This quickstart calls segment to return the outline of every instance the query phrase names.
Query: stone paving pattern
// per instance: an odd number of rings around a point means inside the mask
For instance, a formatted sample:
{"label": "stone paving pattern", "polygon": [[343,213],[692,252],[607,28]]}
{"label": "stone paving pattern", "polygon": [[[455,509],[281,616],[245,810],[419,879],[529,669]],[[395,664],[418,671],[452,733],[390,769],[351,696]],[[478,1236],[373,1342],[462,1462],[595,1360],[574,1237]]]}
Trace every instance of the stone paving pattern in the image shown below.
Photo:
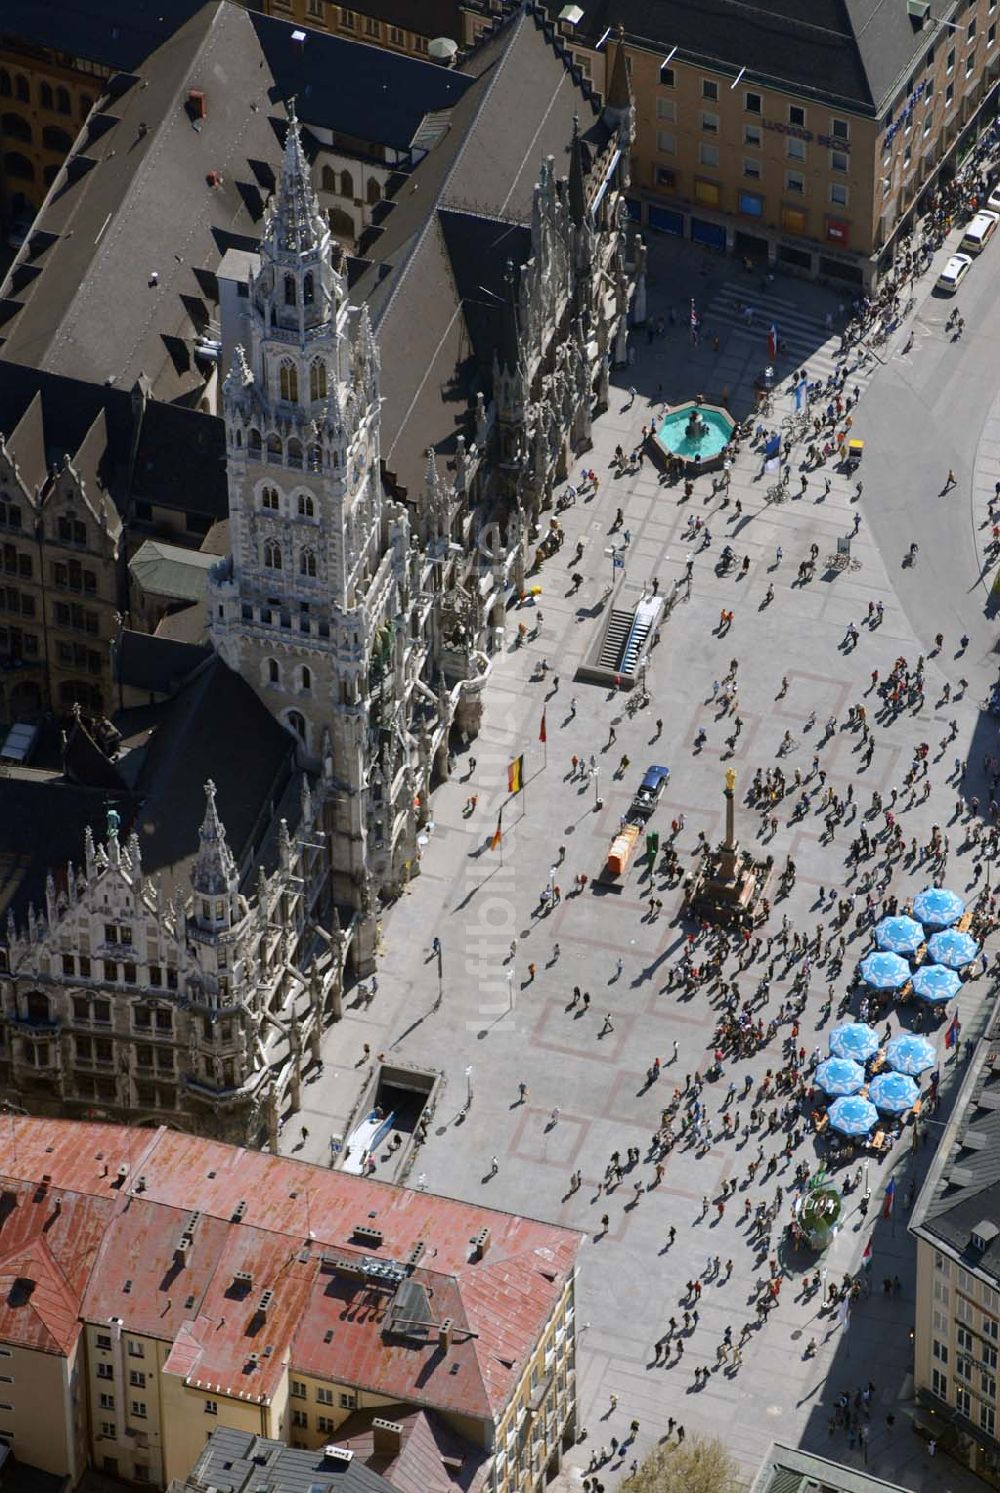
{"label": "stone paving pattern", "polygon": [[[861,1454],[826,1425],[839,1390],[876,1381],[869,1459],[872,1470],[915,1489],[971,1489],[978,1482],[941,1456],[932,1463],[908,1421],[913,1258],[903,1211],[874,1227],[873,1293],[842,1331],[828,1332],[791,1273],[768,1325],[750,1338],[739,1373],[713,1371],[704,1390],[692,1387],[695,1365],[712,1366],[724,1326],[749,1320],[758,1272],[731,1205],[724,1220],[698,1222],[702,1199],[742,1165],[743,1152],[721,1141],[701,1161],[678,1147],[661,1183],[635,1202],[630,1180],[653,1172],[641,1164],[609,1199],[595,1195],[611,1150],[646,1146],[676,1078],[705,1065],[715,1017],[703,993],[685,1002],[663,987],[682,940],[676,891],[661,891],[663,914],[651,920],[642,865],[629,870],[622,893],[569,895],[578,872],[594,877],[645,765],[662,761],[672,774],[654,821],[664,835],[676,814],[687,816],[679,845],[688,861],[700,829],[714,841],[721,831],[724,724],[710,706],[712,684],[739,657],[743,728],[734,757],[740,803],[756,766],[771,766],[786,728],[798,742],[785,767],[807,771],[823,721],[861,698],[871,670],[928,652],[925,618],[910,621],[893,588],[899,553],[880,555],[854,482],[826,467],[801,500],[766,506],[757,458],[742,456],[731,484],[743,518],[710,497],[705,477],[688,504],[649,467],[616,480],[609,465],[615,445],[635,446],[653,400],[728,394],[737,413],[749,406],[751,381],[767,361],[766,326],[776,317],[796,355],[777,364],[783,380],[799,362],[819,377],[835,365],[825,316],[840,320],[840,296],[784,278],[768,285],[685,245],[655,242],[650,253],[649,314],[678,312],[663,339],[635,335],[636,355],[583,463],[599,473],[600,494],[565,511],[566,546],[540,573],[541,635],[519,650],[512,647],[518,621],[534,622],[531,610],[513,610],[487,695],[482,735],[437,795],[419,877],[387,918],[377,997],[330,1032],[324,1076],[303,1090],[307,1107],[287,1129],[288,1148],[323,1161],[330,1133],[340,1131],[356,1096],[363,1047],[444,1069],[447,1089],[409,1181],[584,1229],[579,1286],[579,1408],[588,1437],[570,1456],[562,1479],[578,1482],[592,1449],[640,1419],[639,1455],[664,1433],[668,1414],[694,1432],[720,1432],[749,1471],[774,1437],[857,1462]],[[929,663],[926,708],[877,730],[874,762],[862,771],[854,734],[840,729],[820,756],[837,791],[853,781],[860,804],[900,783],[917,742],[929,740],[933,759],[953,717],[960,736],[935,769],[931,800],[902,814],[905,833],[925,840],[933,823],[950,829],[949,878],[961,891],[970,874],[944,773],[982,730],[977,704],[995,671],[985,641],[957,660],[955,634]],[[627,578],[669,591],[694,553],[692,597],[674,608],[650,661],[651,704],[630,717],[623,696],[573,682],[572,673],[592,644],[610,571],[608,527],[618,505],[631,532]],[[826,847],[817,815],[789,828],[787,799],[773,848],[779,865],[791,853],[800,875],[785,909],[800,928],[814,929],[817,888],[842,883],[846,828]],[[706,1285],[680,1367],[654,1367],[651,1346],[709,1252],[735,1261],[731,1281]],[[830,555],[861,511],[856,571],[791,585],[812,541]],[[856,1265],[866,1235],[852,1212],[828,1259],[832,1276]],[[927,1160],[904,1149],[871,1174],[875,1213],[890,1166],[902,1191]],[[717,579],[713,566],[725,539],[752,561],[747,579]],[[980,498],[1000,473],[1000,415],[974,479]],[[965,985],[958,1005],[966,1036],[981,1023],[985,981]],[[801,1040],[826,1046],[816,1018],[826,982],[815,968]],[[601,765],[599,811],[592,780],[572,777],[570,756],[594,753]],[[700,553],[683,536],[691,513],[708,518],[713,544]],[[570,597],[566,562],[578,538],[584,542],[582,591]],[[506,764],[525,752],[526,790],[508,802]],[[971,687],[958,704],[937,705],[942,684],[965,672]],[[761,1074],[778,1059],[781,1039],[731,1072]],[[538,901],[555,862],[563,901],[546,915]],[[704,314],[699,347],[691,348],[686,316],[691,294]],[[928,879],[898,868],[891,889],[905,897]],[[656,1055],[667,1064],[676,1039],[680,1057],[647,1089],[645,1071]],[[438,1010],[432,936],[444,944],[443,999]],[[741,806],[737,823],[745,843],[755,843],[756,815]],[[558,689],[529,677],[542,656],[559,676]],[[567,1009],[575,983],[591,992],[590,1014]],[[487,845],[503,804],[503,859]],[[881,628],[862,626],[871,599],[885,605]],[[891,1300],[879,1288],[884,1274],[899,1274],[904,1290]],[[861,625],[860,645],[850,653],[841,644],[848,623]],[[804,1344],[820,1327],[825,1335],[816,1359],[803,1358]],[[722,605],[736,612],[729,636],[715,635]],[[744,326],[737,305],[753,294],[754,326]],[[878,363],[858,421],[887,373]],[[691,754],[698,727],[709,731],[705,751]],[[751,1188],[752,1199],[770,1196],[775,1180]],[[567,1193],[573,1169],[584,1173],[580,1191]],[[632,763],[620,779],[612,775],[623,752]],[[467,819],[462,806],[473,791],[479,804]],[[749,995],[758,975],[752,969],[740,982]],[[776,980],[771,1013],[789,983]],[[606,1011],[615,1030],[599,1036]],[[463,1121],[467,1081],[474,1099]],[[776,601],[760,610],[769,583]],[[537,740],[544,710],[548,743]],[[790,689],[775,700],[783,673]]]}

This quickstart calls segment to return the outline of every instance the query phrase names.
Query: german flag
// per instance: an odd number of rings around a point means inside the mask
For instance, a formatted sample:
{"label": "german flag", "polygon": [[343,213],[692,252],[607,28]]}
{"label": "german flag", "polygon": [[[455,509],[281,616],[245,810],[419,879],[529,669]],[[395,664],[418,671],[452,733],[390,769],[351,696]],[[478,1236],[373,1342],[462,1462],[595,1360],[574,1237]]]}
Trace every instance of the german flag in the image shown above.
{"label": "german flag", "polygon": [[490,847],[493,851],[499,849],[502,843],[502,810],[498,817],[496,828],[490,842]]}
{"label": "german flag", "polygon": [[524,758],[522,754],[511,762],[508,768],[508,792],[513,795],[522,791],[523,785],[523,770]]}

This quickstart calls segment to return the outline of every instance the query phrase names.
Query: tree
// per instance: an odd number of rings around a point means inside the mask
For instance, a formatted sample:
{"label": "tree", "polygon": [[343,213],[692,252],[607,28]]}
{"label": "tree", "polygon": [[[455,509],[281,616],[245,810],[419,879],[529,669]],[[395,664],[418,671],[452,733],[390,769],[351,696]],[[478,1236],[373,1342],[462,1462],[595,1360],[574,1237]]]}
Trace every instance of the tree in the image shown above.
{"label": "tree", "polygon": [[663,1442],[648,1455],[635,1473],[620,1485],[624,1493],[738,1493],[743,1485],[736,1462],[720,1439],[692,1437],[681,1443],[670,1440]]}

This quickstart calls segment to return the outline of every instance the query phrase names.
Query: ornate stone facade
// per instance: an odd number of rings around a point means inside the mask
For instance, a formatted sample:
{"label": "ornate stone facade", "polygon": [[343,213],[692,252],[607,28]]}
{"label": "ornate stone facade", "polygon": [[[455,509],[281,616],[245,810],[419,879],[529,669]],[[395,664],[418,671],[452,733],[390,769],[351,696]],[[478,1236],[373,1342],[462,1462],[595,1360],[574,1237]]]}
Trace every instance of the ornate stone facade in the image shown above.
{"label": "ornate stone facade", "polygon": [[206,809],[186,896],[165,897],[158,880],[144,875],[138,836],[121,839],[117,811],[109,809],[106,841],[101,845],[86,831],[79,868],[70,863],[59,885],[49,876],[44,910],[29,908],[23,928],[7,925],[6,972],[0,976],[6,1031],[6,1090],[37,1113],[88,1113],[140,1123],[171,1123],[233,1141],[276,1142],[279,1117],[286,1106],[297,1109],[302,1068],[318,1056],[323,1021],[339,1014],[344,939],[336,924],[318,959],[313,917],[323,892],[323,859],[311,841],[318,827],[319,809],[303,778],[298,833],[293,837],[284,818],[277,827],[277,863],[271,875],[259,873],[251,898],[240,891],[238,871],[216,809],[214,784],[206,783]]}
{"label": "ornate stone facade", "polygon": [[[492,399],[476,396],[473,440],[459,434],[448,473],[428,449],[423,488],[405,495],[381,467],[379,382],[380,354],[365,303],[350,305],[340,252],[317,204],[294,116],[290,122],[279,189],[267,212],[258,266],[250,276],[238,338],[225,387],[232,554],[212,575],[209,593],[213,645],[298,739],[302,765],[322,772],[330,790],[326,820],[336,901],[360,913],[355,956],[363,972],[373,966],[377,901],[393,896],[418,867],[417,835],[434,783],[449,771],[451,747],[478,732],[482,692],[511,586],[523,585],[525,556],[556,483],[589,442],[591,414],[607,404],[608,365],[623,349],[629,293],[622,214],[632,122],[626,78],[586,140],[574,132],[568,179],[557,180],[552,159],[542,160],[530,224],[530,253],[509,267],[500,341],[493,346]],[[427,373],[413,369],[414,389]]]}
{"label": "ornate stone facade", "polygon": [[350,307],[340,256],[313,193],[295,119],[289,125],[282,177],[265,221],[259,267],[250,283],[243,335],[224,386],[232,553],[209,580],[213,645],[299,740],[301,760],[333,785],[325,823],[335,875],[335,898],[366,913],[368,965],[374,951],[374,882],[381,887],[415,857],[415,746],[406,676],[417,663],[408,625],[412,554],[407,512],[383,498],[380,476],[379,358],[366,308]]}

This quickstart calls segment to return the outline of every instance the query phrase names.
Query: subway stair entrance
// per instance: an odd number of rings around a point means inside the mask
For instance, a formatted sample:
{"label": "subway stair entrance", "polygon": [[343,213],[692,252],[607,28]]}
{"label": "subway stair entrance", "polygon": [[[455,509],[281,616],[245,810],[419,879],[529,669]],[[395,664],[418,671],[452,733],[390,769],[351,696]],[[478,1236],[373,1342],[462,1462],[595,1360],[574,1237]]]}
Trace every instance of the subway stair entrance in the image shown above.
{"label": "subway stair entrance", "polygon": [[581,682],[590,682],[629,689],[636,683],[663,612],[663,598],[644,591],[639,585],[622,582],[611,597],[593,645],[574,677]]}

